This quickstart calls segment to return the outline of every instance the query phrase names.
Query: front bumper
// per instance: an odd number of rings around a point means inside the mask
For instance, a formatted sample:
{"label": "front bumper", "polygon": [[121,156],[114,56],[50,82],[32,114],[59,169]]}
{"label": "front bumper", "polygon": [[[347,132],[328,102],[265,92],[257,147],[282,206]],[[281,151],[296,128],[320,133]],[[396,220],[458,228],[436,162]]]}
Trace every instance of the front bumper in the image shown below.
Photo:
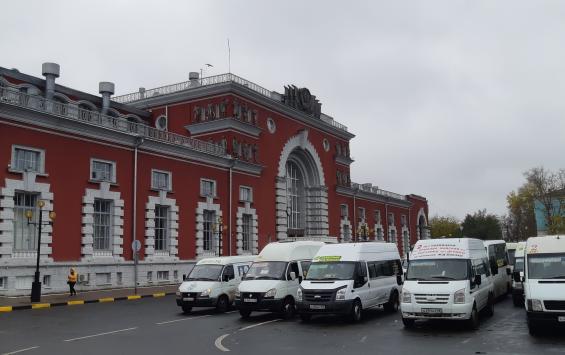
{"label": "front bumper", "polygon": [[[427,304],[405,303],[401,303],[400,306],[403,318],[414,319],[452,319],[457,320],[468,319],[470,318],[473,305],[472,303],[466,304]],[[425,309],[438,309],[441,311],[431,313]]]}
{"label": "front bumper", "polygon": [[257,299],[257,302],[243,302],[240,298],[236,298],[235,302],[235,306],[241,310],[254,311],[265,311],[278,312],[282,310],[283,303],[283,299]]}
{"label": "front bumper", "polygon": [[176,301],[177,305],[183,307],[181,306],[200,307],[215,307],[217,303],[217,298],[205,297],[200,298],[196,297],[193,297],[193,300],[189,300],[185,299],[191,297],[178,297],[177,295]]}
{"label": "front bumper", "polygon": [[[528,323],[555,325],[559,324],[565,326],[565,312],[547,312],[549,311],[539,312],[527,311],[527,317]],[[558,321],[561,316],[563,321]]]}
{"label": "front bumper", "polygon": [[350,314],[353,304],[354,300],[346,300],[342,301],[333,301],[320,303],[303,301],[297,303],[297,309],[300,314],[334,314],[345,315]]}

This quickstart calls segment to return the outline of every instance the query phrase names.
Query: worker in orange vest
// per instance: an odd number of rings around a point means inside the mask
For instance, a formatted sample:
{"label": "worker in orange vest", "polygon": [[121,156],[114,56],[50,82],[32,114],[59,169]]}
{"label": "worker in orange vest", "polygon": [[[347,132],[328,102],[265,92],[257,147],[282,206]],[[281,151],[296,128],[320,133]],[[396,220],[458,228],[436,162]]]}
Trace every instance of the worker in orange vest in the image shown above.
{"label": "worker in orange vest", "polygon": [[74,288],[75,285],[77,281],[78,275],[75,270],[74,268],[71,268],[68,276],[68,280],[67,282],[69,286],[70,290],[70,296],[76,295],[77,294],[75,289]]}

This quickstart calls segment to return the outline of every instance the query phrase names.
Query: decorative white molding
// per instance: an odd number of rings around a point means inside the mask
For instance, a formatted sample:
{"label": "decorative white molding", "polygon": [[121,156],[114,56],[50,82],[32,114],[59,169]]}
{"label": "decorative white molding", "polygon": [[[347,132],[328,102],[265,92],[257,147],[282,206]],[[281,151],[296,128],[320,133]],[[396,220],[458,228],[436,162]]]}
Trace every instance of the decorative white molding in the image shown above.
{"label": "decorative white molding", "polygon": [[[374,225],[374,231],[375,241],[385,241],[384,228],[381,223],[378,223]],[[380,237],[377,232],[378,232],[379,228],[381,232],[381,233]]]}
{"label": "decorative white molding", "polygon": [[424,229],[424,234],[425,235],[421,236],[419,225],[420,217],[423,217],[425,222],[425,226],[428,226],[428,222],[426,217],[425,212],[423,208],[420,208],[417,215],[416,222],[417,238],[418,240],[423,239],[427,239],[429,238],[429,234],[427,229]]}
{"label": "decorative white molding", "polygon": [[[352,228],[351,223],[348,218],[342,218],[340,221],[340,242],[343,243],[350,242],[352,239]],[[348,229],[349,233],[345,234],[344,226],[348,226],[349,228]]]}
{"label": "decorative white molding", "polygon": [[[217,232],[213,234],[212,250],[206,251],[203,249],[204,245],[203,234],[204,224],[203,226],[204,218],[204,211],[209,210],[214,211],[216,219],[222,216],[222,212],[219,204],[213,203],[213,198],[207,198],[207,202],[198,202],[196,210],[196,254],[198,258],[213,256],[217,255],[218,238],[218,234]],[[224,246],[223,244],[221,250],[223,253]]]}
{"label": "decorative white molding", "polygon": [[[145,261],[151,261],[162,262],[179,260],[178,256],[178,229],[179,225],[178,220],[179,209],[175,199],[167,198],[167,191],[161,190],[163,191],[159,191],[159,196],[149,196],[145,208],[146,211],[145,216]],[[155,251],[155,209],[156,205],[167,206],[169,207],[169,214],[168,218],[169,224],[168,233],[167,250],[163,251]]]}
{"label": "decorative white molding", "polygon": [[[250,203],[246,202],[244,207],[238,207],[236,217],[236,227],[237,255],[257,255],[259,251],[258,248],[258,217],[255,209],[250,207]],[[251,246],[251,250],[243,250],[243,215],[245,214],[252,215]]]}
{"label": "decorative white molding", "polygon": [[278,167],[278,177],[286,177],[286,164],[289,157],[293,151],[297,148],[299,148],[309,153],[314,160],[319,178],[319,186],[325,186],[324,170],[318,153],[312,143],[308,139],[308,130],[304,129],[298,134],[292,137],[286,142],[280,155]]}

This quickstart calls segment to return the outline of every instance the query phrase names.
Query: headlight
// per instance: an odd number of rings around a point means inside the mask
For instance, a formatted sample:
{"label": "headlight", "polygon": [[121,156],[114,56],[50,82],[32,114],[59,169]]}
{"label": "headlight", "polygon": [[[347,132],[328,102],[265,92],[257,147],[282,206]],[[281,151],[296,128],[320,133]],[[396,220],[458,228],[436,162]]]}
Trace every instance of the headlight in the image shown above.
{"label": "headlight", "polygon": [[337,289],[336,296],[336,300],[345,300],[346,293],[346,289],[345,287],[338,290]]}
{"label": "headlight", "polygon": [[300,287],[297,291],[297,301],[301,302],[303,297],[303,293],[301,288]]}
{"label": "headlight", "polygon": [[181,296],[181,293],[178,289],[176,292],[176,296]]}
{"label": "headlight", "polygon": [[411,303],[411,293],[407,290],[403,289],[402,292],[402,303]]}
{"label": "headlight", "polygon": [[264,294],[264,298],[274,298],[276,294],[276,289],[274,288],[269,290]]}
{"label": "headlight", "polygon": [[464,304],[465,302],[465,293],[466,289],[464,288],[459,290],[454,293],[454,304]]}
{"label": "headlight", "polygon": [[235,292],[235,296],[236,298],[240,298],[240,294],[241,294],[239,289],[238,288]]}
{"label": "headlight", "polygon": [[542,305],[541,300],[536,299],[532,299],[531,302],[531,310],[534,311],[539,312],[543,311],[543,309]]}
{"label": "headlight", "polygon": [[211,289],[209,288],[201,292],[200,296],[205,297],[209,296],[211,292]]}

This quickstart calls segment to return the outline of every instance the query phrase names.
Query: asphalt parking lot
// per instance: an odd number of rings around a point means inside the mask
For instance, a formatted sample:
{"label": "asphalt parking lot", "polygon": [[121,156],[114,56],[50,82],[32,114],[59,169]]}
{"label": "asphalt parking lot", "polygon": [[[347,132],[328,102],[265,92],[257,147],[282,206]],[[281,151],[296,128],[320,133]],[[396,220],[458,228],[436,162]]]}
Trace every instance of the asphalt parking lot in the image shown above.
{"label": "asphalt parking lot", "polygon": [[286,354],[290,352],[324,354],[364,353],[433,354],[540,354],[565,353],[565,329],[560,329],[536,338],[529,336],[524,311],[513,307],[510,297],[496,304],[494,317],[490,318],[482,317],[481,329],[471,332],[459,323],[423,322],[410,331],[403,328],[399,313],[389,314],[379,310],[366,311],[360,324],[351,324],[345,319],[334,317],[318,317],[307,323],[303,323],[297,318],[286,322],[269,313],[254,313],[248,320],[241,320],[238,312],[234,310],[221,315],[209,309],[197,310],[189,315],[184,315],[176,305],[174,295],[160,298],[150,298],[111,304],[94,304],[46,309],[29,310],[0,314],[0,354],[45,354],[73,353],[80,354],[115,354],[196,353],[218,353],[227,352],[253,354]]}

